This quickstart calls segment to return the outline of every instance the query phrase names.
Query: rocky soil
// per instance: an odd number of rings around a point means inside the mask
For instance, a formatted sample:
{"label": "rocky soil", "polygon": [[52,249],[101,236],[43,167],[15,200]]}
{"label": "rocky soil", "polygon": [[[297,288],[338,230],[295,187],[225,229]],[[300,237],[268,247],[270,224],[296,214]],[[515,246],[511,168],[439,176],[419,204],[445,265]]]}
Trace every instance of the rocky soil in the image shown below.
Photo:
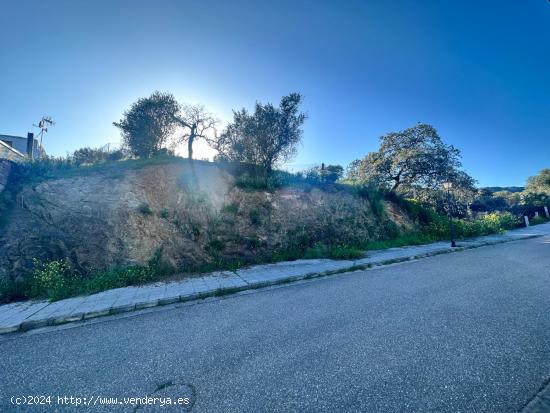
{"label": "rocky soil", "polygon": [[336,188],[285,188],[270,192],[250,192],[237,188],[231,174],[211,163],[197,162],[167,162],[167,163],[127,169],[114,173],[98,169],[89,173],[21,185],[13,192],[14,203],[0,227],[0,278],[23,278],[32,267],[33,258],[44,260],[67,258],[75,269],[83,272],[115,266],[146,264],[154,255],[175,269],[194,268],[217,260],[250,262],[280,252],[313,245],[318,242],[340,244],[349,244],[381,238],[388,229],[394,230],[396,226],[410,225],[393,205],[381,218],[375,215],[368,200]]}

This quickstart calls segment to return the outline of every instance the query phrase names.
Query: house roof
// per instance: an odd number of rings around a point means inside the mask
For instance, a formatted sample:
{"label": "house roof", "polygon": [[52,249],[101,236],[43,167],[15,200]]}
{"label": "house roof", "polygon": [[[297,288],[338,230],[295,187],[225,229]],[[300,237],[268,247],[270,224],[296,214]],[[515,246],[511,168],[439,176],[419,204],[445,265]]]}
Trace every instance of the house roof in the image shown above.
{"label": "house roof", "polygon": [[[0,134],[0,143],[4,143],[8,143],[8,147],[14,151],[8,153],[16,153],[20,156],[26,157],[27,149],[27,137],[3,134]],[[45,151],[36,137],[33,137],[33,157],[41,157],[46,155]],[[0,148],[4,152],[4,156],[0,154],[0,158],[6,157],[5,144]]]}
{"label": "house roof", "polygon": [[[0,134],[0,140],[8,140],[21,139],[26,141],[26,139],[28,138],[19,136],[11,135]],[[36,141],[36,138],[35,139]]]}
{"label": "house roof", "polygon": [[0,148],[5,151],[7,151],[6,150],[11,152],[15,155],[13,156],[25,157],[25,155],[13,148],[9,145],[3,142],[3,137],[9,135],[0,135]]}

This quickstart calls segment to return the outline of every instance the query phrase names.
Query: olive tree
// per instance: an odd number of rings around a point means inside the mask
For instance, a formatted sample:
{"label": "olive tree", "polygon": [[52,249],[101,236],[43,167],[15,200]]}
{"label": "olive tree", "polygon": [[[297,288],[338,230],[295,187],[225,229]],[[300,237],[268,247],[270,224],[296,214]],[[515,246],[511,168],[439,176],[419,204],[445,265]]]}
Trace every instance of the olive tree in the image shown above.
{"label": "olive tree", "polygon": [[299,93],[292,93],[281,99],[279,108],[270,103],[266,104],[256,103],[254,113],[249,113],[245,108],[233,112],[233,120],[217,140],[215,147],[219,151],[218,159],[235,162],[240,162],[259,166],[263,171],[270,173],[274,167],[291,159],[295,154],[303,133],[302,127],[307,115],[300,111],[300,105],[303,99]]}
{"label": "olive tree", "polygon": [[125,111],[122,118],[119,122],[113,122],[113,125],[120,129],[124,144],[127,146],[133,155],[141,157],[150,157],[157,153],[168,145],[177,124],[175,120],[178,114],[180,109],[179,105],[172,94],[155,91],[151,96],[145,98],[141,98],[132,105],[129,110]]}

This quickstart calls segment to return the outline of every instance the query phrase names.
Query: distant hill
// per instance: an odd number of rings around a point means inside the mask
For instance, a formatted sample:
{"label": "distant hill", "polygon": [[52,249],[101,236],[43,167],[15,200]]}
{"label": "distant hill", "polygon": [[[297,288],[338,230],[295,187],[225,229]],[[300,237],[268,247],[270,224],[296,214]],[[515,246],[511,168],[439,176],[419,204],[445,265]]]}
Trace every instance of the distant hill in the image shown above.
{"label": "distant hill", "polygon": [[490,193],[493,193],[502,191],[506,191],[514,193],[517,192],[522,192],[524,189],[524,187],[512,186],[508,187],[484,187],[480,189],[485,190],[492,192]]}

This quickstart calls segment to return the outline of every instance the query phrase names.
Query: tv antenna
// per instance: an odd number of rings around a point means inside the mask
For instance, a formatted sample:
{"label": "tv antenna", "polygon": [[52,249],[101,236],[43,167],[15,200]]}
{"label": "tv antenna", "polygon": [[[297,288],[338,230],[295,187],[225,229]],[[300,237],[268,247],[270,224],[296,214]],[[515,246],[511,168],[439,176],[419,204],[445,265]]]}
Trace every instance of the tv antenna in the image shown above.
{"label": "tv antenna", "polygon": [[40,146],[42,149],[43,145],[42,146],[43,137],[44,133],[48,132],[48,126],[52,126],[56,124],[50,116],[43,116],[39,122],[37,126],[37,124],[33,124],[34,127],[36,127],[40,128],[40,134],[39,132],[40,138]]}

